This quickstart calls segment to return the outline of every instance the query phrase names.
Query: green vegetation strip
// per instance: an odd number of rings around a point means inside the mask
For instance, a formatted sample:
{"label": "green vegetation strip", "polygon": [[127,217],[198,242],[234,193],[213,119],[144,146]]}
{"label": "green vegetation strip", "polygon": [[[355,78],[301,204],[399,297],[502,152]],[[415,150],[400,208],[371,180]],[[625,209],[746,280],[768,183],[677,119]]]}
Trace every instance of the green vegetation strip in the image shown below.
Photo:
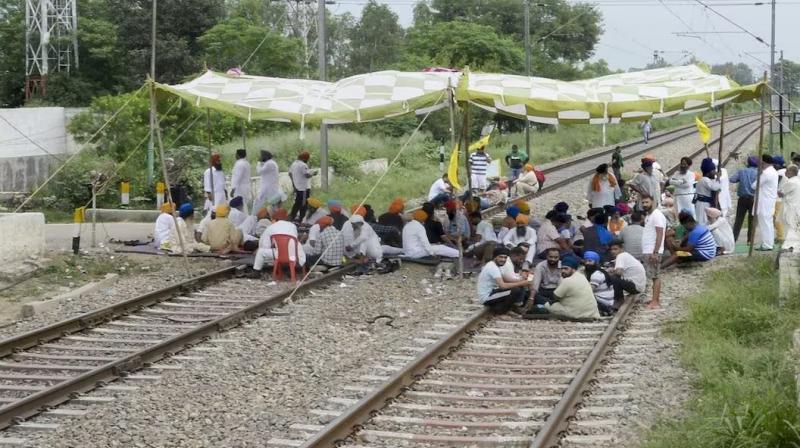
{"label": "green vegetation strip", "polygon": [[800,293],[784,301],[778,299],[777,274],[773,268],[771,257],[738,260],[729,268],[711,273],[703,286],[703,290],[688,301],[689,313],[686,321],[675,324],[672,330],[682,346],[682,358],[686,367],[696,373],[694,387],[696,394],[687,402],[686,407],[679,417],[659,422],[647,435],[642,448],[705,447],[740,447],[745,448],[800,447],[800,410],[798,410],[794,376],[794,360],[791,350],[791,335],[800,323]]}

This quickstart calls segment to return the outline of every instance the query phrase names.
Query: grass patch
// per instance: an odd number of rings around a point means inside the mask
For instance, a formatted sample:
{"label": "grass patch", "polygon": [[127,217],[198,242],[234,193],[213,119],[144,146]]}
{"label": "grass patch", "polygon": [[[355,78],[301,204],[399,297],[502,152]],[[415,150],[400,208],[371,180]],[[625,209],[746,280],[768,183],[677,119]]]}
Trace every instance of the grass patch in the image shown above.
{"label": "grass patch", "polygon": [[743,448],[800,447],[800,411],[797,406],[791,345],[791,335],[800,322],[800,296],[784,301],[778,301],[777,274],[773,268],[771,257],[759,257],[751,259],[743,259],[731,268],[714,272],[706,284],[706,291],[688,300],[690,314],[686,321],[670,329],[682,344],[682,360],[688,368],[697,372],[696,395],[690,400],[682,417],[658,423],[650,432],[641,446],[645,448],[691,447],[696,448],[738,447]]}

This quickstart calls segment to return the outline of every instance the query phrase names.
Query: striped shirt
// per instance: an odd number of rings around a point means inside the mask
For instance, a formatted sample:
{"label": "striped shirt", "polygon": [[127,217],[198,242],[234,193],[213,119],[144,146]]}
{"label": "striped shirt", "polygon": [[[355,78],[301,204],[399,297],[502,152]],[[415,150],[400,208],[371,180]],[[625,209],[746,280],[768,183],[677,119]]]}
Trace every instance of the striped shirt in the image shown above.
{"label": "striped shirt", "polygon": [[714,258],[716,254],[716,243],[711,232],[705,227],[705,226],[697,225],[688,235],[687,243],[695,249],[691,252],[698,258],[705,260],[710,260]]}
{"label": "striped shirt", "polygon": [[491,160],[489,156],[484,152],[480,152],[476,151],[476,152],[470,155],[470,168],[472,174],[481,175],[485,175],[487,171],[488,166]]}

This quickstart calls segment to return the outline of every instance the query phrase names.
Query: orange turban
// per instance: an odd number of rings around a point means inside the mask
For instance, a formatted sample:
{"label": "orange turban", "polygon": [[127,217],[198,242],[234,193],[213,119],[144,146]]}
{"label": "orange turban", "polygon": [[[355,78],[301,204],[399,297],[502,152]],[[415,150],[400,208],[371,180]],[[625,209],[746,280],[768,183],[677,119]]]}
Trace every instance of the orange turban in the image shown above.
{"label": "orange turban", "polygon": [[320,230],[322,230],[329,226],[333,224],[333,218],[329,216],[325,216],[321,217],[317,222],[320,228]]}
{"label": "orange turban", "polygon": [[213,165],[220,163],[221,159],[221,157],[219,153],[212,153],[210,157],[210,164]]}
{"label": "orange turban", "polygon": [[420,222],[424,222],[428,217],[428,214],[424,211],[420,209],[416,210],[413,214],[413,219]]}
{"label": "orange turban", "polygon": [[328,206],[329,210],[332,213],[340,213],[342,209],[340,205],[334,204]]}
{"label": "orange turban", "polygon": [[257,212],[257,214],[256,215],[259,220],[268,218],[268,210],[265,208],[260,208]]}
{"label": "orange turban", "polygon": [[165,202],[160,208],[161,213],[166,213],[170,214],[174,212],[174,204],[170,202]]}
{"label": "orange turban", "polygon": [[534,171],[534,166],[531,164],[529,163],[524,165],[524,171],[527,172]]}
{"label": "orange turban", "polygon": [[529,220],[528,216],[523,214],[519,214],[516,218],[515,220],[516,224],[520,224],[527,225],[529,224]]}
{"label": "orange turban", "polygon": [[355,215],[359,215],[363,217],[365,217],[367,213],[367,211],[365,207],[357,205],[355,205],[351,207],[351,214]]}
{"label": "orange turban", "polygon": [[275,221],[288,220],[289,216],[286,210],[282,208],[277,208],[272,214],[273,221]]}
{"label": "orange turban", "polygon": [[396,214],[402,213],[404,209],[405,205],[405,204],[402,198],[397,198],[390,204],[388,209],[389,213]]}

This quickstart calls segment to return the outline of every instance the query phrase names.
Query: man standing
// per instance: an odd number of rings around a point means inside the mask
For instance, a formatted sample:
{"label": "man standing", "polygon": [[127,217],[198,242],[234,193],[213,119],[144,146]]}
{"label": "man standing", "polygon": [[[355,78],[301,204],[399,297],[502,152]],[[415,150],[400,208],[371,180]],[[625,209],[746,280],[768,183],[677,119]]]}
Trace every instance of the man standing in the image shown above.
{"label": "man standing", "polygon": [[612,174],[608,173],[608,165],[604,163],[597,166],[594,174],[589,183],[587,190],[587,199],[590,208],[601,208],[607,206],[614,206],[621,197],[621,192],[616,177]]}
{"label": "man standing", "polygon": [[652,130],[652,126],[649,120],[645,120],[642,126],[642,129],[644,141],[645,144],[648,144],[649,140],[649,137]]}
{"label": "man standing", "polygon": [[528,285],[527,279],[511,282],[504,280],[502,273],[502,268],[508,261],[509,250],[503,247],[495,248],[493,260],[489,262],[482,268],[477,280],[477,297],[479,302],[485,306],[489,307],[492,312],[500,314],[508,311],[513,306],[520,307],[524,305],[524,292],[523,288]]}
{"label": "man standing", "polygon": [[250,179],[251,175],[251,166],[246,157],[246,149],[238,149],[236,152],[236,161],[233,166],[232,170],[231,187],[231,198],[241,197],[243,201],[242,211],[248,215],[248,203],[252,200]]}
{"label": "man standing", "polygon": [[772,251],[775,238],[775,231],[773,218],[777,199],[779,177],[777,172],[772,164],[773,161],[771,155],[763,155],[761,163],[762,171],[760,179],[760,184],[756,185],[757,181],[752,184],[754,188],[757,186],[759,198],[757,208],[755,211],[757,222],[758,236],[757,240],[758,246],[755,250],[766,251]]}
{"label": "man standing", "polygon": [[661,177],[654,170],[654,162],[649,159],[643,159],[641,164],[642,172],[637,174],[626,186],[628,186],[640,195],[639,204],[641,204],[643,196],[649,196],[654,202],[654,206],[658,207],[661,195]]}
{"label": "man standing", "polygon": [[488,186],[486,178],[488,167],[492,160],[490,156],[485,151],[485,147],[481,145],[476,152],[470,155],[469,159],[472,185],[472,189],[475,190],[484,191]]}
{"label": "man standing", "polygon": [[273,157],[272,153],[263,149],[260,153],[260,159],[256,167],[256,172],[259,176],[260,180],[259,185],[259,192],[255,204],[255,209],[266,207],[267,202],[280,203],[286,198],[280,188],[279,181],[279,168]]}
{"label": "man standing", "polygon": [[516,144],[512,146],[511,152],[506,155],[505,160],[510,171],[509,180],[516,180],[521,173],[524,166],[529,160],[527,154],[520,153]]}
{"label": "man standing", "polygon": [[310,154],[305,150],[299,154],[297,159],[291,165],[289,171],[289,175],[292,182],[295,194],[295,200],[290,215],[290,221],[297,221],[298,215],[301,220],[306,215],[307,203],[311,193],[310,184],[310,178],[316,175],[316,171],[310,170],[307,164],[310,158]]}
{"label": "man standing", "polygon": [[215,207],[223,204],[227,205],[228,200],[225,185],[225,176],[222,167],[220,153],[212,153],[209,163],[210,167],[204,171],[204,191],[206,196],[206,200],[204,206],[204,210],[209,211]]}
{"label": "man standing", "polygon": [[[714,206],[717,200],[721,186],[717,173],[715,164],[711,158],[704,158],[701,163],[702,177],[696,186],[696,197],[695,210],[693,216],[699,224],[705,225],[707,221],[705,210]],[[684,211],[682,209],[678,209],[679,213]]]}
{"label": "man standing", "polygon": [[789,249],[800,250],[800,177],[798,177],[798,165],[790,165],[786,170],[785,174],[786,178],[781,188],[779,193],[783,201],[783,208],[781,218],[785,227],[785,238],[782,249]]}
{"label": "man standing", "polygon": [[621,153],[621,149],[618,145],[613,149],[612,156],[612,161],[611,165],[613,173],[616,178],[621,186],[624,186],[624,182],[622,178],[621,170],[624,165],[624,161],[623,157]]}
{"label": "man standing", "polygon": [[679,171],[673,175],[669,180],[669,185],[674,186],[675,205],[679,211],[684,210],[690,210],[694,216],[695,203],[693,205],[693,200],[695,192],[695,176],[693,172],[688,169],[692,166],[692,159],[688,157],[681,157],[679,167]]}
{"label": "man standing", "polygon": [[751,155],[747,157],[746,167],[740,169],[729,178],[730,183],[737,183],[737,193],[738,197],[737,202],[735,219],[733,229],[734,239],[737,241],[746,215],[748,223],[747,243],[751,243],[753,236],[753,209],[755,190],[753,186],[757,178],[757,172],[758,160],[756,156]]}
{"label": "man standing", "polygon": [[660,275],[661,259],[664,251],[664,247],[666,223],[666,218],[656,205],[652,197],[644,195],[641,199],[643,209],[646,215],[644,228],[642,238],[642,251],[644,259],[644,265],[647,275],[653,282],[652,299],[647,308],[658,308],[660,305],[660,296],[661,286]]}

